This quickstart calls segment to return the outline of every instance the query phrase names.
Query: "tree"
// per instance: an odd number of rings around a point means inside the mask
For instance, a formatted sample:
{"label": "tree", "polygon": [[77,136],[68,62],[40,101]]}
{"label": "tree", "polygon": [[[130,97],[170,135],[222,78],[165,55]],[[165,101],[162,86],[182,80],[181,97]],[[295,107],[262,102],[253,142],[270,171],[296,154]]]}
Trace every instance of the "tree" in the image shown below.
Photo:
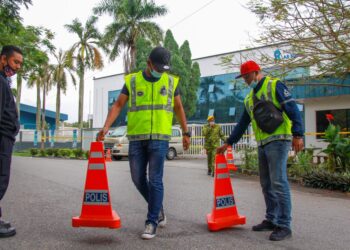
{"label": "tree", "polygon": [[349,1],[345,0],[262,0],[250,0],[248,5],[251,11],[255,13],[260,19],[263,28],[259,39],[255,40],[259,43],[266,45],[281,43],[288,45],[296,56],[285,60],[279,60],[279,54],[272,58],[264,58],[267,60],[273,61],[283,68],[290,69],[300,67],[313,67],[315,70],[315,76],[328,76],[332,75],[342,77],[350,73],[350,10]]}
{"label": "tree", "polygon": [[136,42],[136,50],[137,52],[136,57],[136,61],[135,72],[146,69],[148,57],[153,48],[151,42],[147,40],[142,37],[139,37]]}
{"label": "tree", "polygon": [[28,86],[29,88],[36,87],[37,100],[36,103],[36,130],[38,130],[39,131],[41,127],[41,120],[40,122],[41,114],[41,91],[41,87],[42,81],[41,83],[41,78],[39,70],[32,70],[29,75],[28,84]]}
{"label": "tree", "polygon": [[[45,119],[46,113],[45,115],[46,109],[46,97],[52,86],[52,79],[53,67],[47,63],[40,66],[33,70],[29,76],[28,85],[30,87],[36,86],[37,90],[37,104],[36,125],[36,129],[42,131],[42,137],[41,148],[44,149],[44,145],[45,141],[43,140],[45,137],[45,132],[46,124]],[[42,88],[43,103],[42,101],[42,109],[41,106],[41,101],[40,92]]]}
{"label": "tree", "polygon": [[60,116],[61,96],[61,92],[66,95],[67,85],[68,85],[67,80],[67,75],[69,74],[71,78],[74,85],[75,87],[76,85],[76,81],[75,77],[73,73],[74,72],[74,68],[71,60],[68,60],[68,52],[64,52],[60,49],[58,53],[53,55],[54,56],[56,60],[56,64],[53,65],[53,84],[56,85],[57,92],[56,95],[56,117],[55,126],[57,130],[59,128]]}
{"label": "tree", "polygon": [[47,51],[54,51],[55,49],[54,45],[52,44],[52,40],[54,37],[53,33],[49,30],[41,27],[27,26],[20,29],[17,35],[18,39],[18,46],[21,47],[24,54],[24,62],[21,69],[17,74],[17,94],[16,99],[17,109],[20,113],[20,105],[22,90],[22,83],[23,79],[28,79],[28,75],[32,71],[39,66],[48,63]]}
{"label": "tree", "polygon": [[4,11],[4,13],[6,13],[8,19],[6,20],[15,19],[20,19],[19,12],[22,4],[23,5],[28,9],[28,6],[32,4],[32,0],[1,0],[0,3],[0,12]]}
{"label": "tree", "polygon": [[175,40],[171,31],[167,30],[164,40],[164,47],[168,49],[171,53],[171,73],[180,77],[179,85],[181,92],[181,96],[185,112],[187,117],[191,117],[195,113],[196,109],[197,91],[199,86],[200,78],[200,72],[198,63],[192,63],[190,47],[188,41],[185,41],[180,48]]}
{"label": "tree", "polygon": [[113,22],[106,27],[103,42],[111,48],[110,55],[110,59],[113,60],[118,56],[123,49],[124,51],[124,69],[125,73],[130,73],[136,68],[136,42],[139,37],[142,37],[154,44],[158,44],[162,39],[162,29],[154,22],[149,21],[150,19],[164,15],[167,13],[167,9],[163,6],[157,6],[153,1],[141,0],[102,0],[98,6],[94,8],[94,13],[99,15],[108,14],[113,17]]}
{"label": "tree", "polygon": [[87,21],[84,27],[78,19],[74,19],[71,24],[66,24],[65,26],[68,31],[77,35],[79,40],[75,43],[73,45],[69,51],[68,58],[71,62],[74,58],[76,66],[75,66],[77,74],[79,78],[79,100],[78,123],[80,124],[80,128],[82,128],[83,117],[84,97],[84,83],[85,71],[88,69],[101,69],[103,66],[103,61],[101,53],[98,48],[101,46],[100,39],[101,41],[101,35],[96,27],[97,17],[91,16]]}

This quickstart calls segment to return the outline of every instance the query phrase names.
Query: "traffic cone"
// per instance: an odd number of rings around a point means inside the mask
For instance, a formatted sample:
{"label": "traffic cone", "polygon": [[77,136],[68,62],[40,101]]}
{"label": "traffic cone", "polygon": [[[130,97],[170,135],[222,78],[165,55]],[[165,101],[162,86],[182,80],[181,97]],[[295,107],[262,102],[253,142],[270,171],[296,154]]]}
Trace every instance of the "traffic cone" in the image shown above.
{"label": "traffic cone", "polygon": [[234,161],[233,153],[232,148],[233,147],[229,146],[228,145],[226,154],[227,164],[228,170],[237,171],[238,168],[235,166]]}
{"label": "traffic cone", "polygon": [[226,161],[225,156],[217,153],[216,158],[216,167],[214,183],[214,206],[211,214],[207,214],[207,219],[208,229],[211,231],[217,231],[221,229],[231,227],[235,225],[242,225],[246,223],[246,216],[239,216],[237,209],[228,169]]}
{"label": "traffic cone", "polygon": [[80,217],[72,217],[72,227],[98,227],[117,228],[121,227],[121,223],[120,218],[116,212],[112,209],[109,188],[104,154],[103,143],[101,142],[92,142],[91,145],[86,180],[83,200],[82,209]]}
{"label": "traffic cone", "polygon": [[107,149],[106,154],[106,160],[105,158],[106,162],[112,162],[111,155],[111,150],[109,149]]}

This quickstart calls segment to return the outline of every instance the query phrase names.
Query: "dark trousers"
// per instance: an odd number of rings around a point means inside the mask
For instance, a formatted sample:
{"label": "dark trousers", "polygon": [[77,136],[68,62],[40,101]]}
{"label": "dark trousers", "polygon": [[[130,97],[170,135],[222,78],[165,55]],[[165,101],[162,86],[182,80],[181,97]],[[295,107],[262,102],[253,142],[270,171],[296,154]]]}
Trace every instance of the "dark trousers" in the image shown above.
{"label": "dark trousers", "polygon": [[[10,176],[10,169],[12,154],[13,147],[14,145],[14,141],[7,137],[2,135],[0,135],[0,201],[1,201],[6,192],[6,191],[8,187]],[[0,218],[1,216],[1,208],[0,206]]]}

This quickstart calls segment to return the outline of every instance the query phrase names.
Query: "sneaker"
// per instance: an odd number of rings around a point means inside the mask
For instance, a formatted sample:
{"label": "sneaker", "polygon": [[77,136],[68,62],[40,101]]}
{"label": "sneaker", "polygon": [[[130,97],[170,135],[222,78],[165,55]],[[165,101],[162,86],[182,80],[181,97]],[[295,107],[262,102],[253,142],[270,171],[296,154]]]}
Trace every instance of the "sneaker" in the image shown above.
{"label": "sneaker", "polygon": [[148,239],[146,240],[154,238],[156,235],[156,228],[152,223],[148,223],[147,225],[146,223],[145,229],[142,235],[141,236],[142,239]]}
{"label": "sneaker", "polygon": [[158,226],[162,228],[164,228],[166,226],[167,220],[166,216],[164,212],[164,210],[162,207],[158,218]]}
{"label": "sneaker", "polygon": [[16,232],[15,228],[11,227],[8,228],[4,227],[0,227],[0,238],[10,237],[15,235],[16,233]]}
{"label": "sneaker", "polygon": [[286,239],[291,238],[292,234],[292,232],[289,228],[285,227],[276,226],[272,233],[271,234],[269,238],[272,241],[280,241]]}
{"label": "sneaker", "polygon": [[0,219],[0,227],[10,228],[11,226],[10,222],[6,221]]}
{"label": "sneaker", "polygon": [[276,225],[275,226],[272,222],[267,220],[263,220],[262,223],[256,225],[252,227],[252,230],[255,231],[273,231],[275,229]]}

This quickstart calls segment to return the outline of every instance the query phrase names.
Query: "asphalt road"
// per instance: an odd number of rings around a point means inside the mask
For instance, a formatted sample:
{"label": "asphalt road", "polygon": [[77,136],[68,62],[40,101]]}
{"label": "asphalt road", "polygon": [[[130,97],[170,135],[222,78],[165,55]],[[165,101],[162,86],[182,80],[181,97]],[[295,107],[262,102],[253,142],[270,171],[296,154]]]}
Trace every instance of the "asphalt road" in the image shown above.
{"label": "asphalt road", "polygon": [[0,249],[145,249],[319,249],[350,249],[350,197],[342,194],[316,191],[292,186],[293,210],[293,238],[280,242],[272,242],[268,240],[269,232],[251,232],[251,226],[261,221],[264,215],[264,204],[258,180],[254,177],[233,177],[232,181],[239,213],[248,217],[246,225],[213,233],[208,231],[206,221],[206,214],[211,212],[213,200],[213,179],[206,175],[205,160],[175,160],[166,162],[165,179],[165,197],[164,204],[168,220],[166,228],[157,230],[157,237],[149,241],[141,240],[140,235],[144,228],[144,222],[147,210],[146,204],[131,182],[128,161],[123,161],[108,163],[109,183],[113,207],[121,217],[122,227],[118,229],[72,228],[71,217],[80,215],[83,190],[88,161],[14,157],[10,187],[2,203],[4,219],[10,220],[17,230],[16,237],[0,239]]}

